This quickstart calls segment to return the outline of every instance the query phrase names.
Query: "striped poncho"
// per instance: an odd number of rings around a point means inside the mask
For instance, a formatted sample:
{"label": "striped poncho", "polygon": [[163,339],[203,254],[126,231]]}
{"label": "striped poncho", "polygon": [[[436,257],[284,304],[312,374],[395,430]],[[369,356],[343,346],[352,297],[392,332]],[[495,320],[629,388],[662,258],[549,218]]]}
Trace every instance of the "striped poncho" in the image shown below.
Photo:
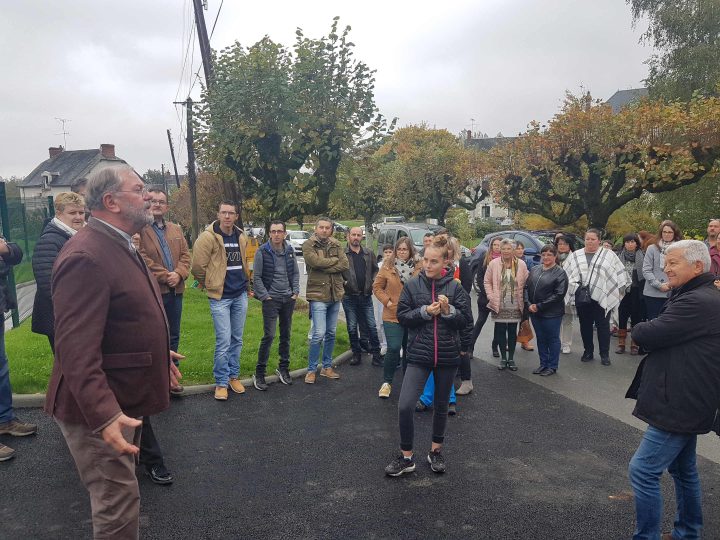
{"label": "striped poncho", "polygon": [[[614,252],[605,248],[600,248],[588,266],[585,250],[581,249],[571,253],[563,264],[563,269],[567,272],[569,285],[565,300],[566,304],[574,303],[574,295],[581,283],[586,286],[588,278],[592,278],[590,284],[591,297],[605,310],[606,315],[619,305],[624,295],[626,286],[629,285],[626,272],[623,264]],[[591,268],[593,268],[591,277]]]}

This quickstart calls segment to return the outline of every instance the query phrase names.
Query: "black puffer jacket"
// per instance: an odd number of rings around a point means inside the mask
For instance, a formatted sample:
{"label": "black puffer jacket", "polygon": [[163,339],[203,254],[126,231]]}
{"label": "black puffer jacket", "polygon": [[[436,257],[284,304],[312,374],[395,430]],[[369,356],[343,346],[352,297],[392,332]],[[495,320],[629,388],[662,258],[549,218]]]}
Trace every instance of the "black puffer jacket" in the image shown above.
{"label": "black puffer jacket", "polygon": [[487,306],[488,300],[485,290],[484,283],[484,278],[487,267],[484,263],[484,259],[477,264],[474,275],[475,285],[478,292],[477,301],[479,310],[490,311]]}
{"label": "black puffer jacket", "polygon": [[10,253],[0,257],[0,312],[3,313],[17,307],[16,298],[11,294],[8,282],[8,277],[12,269],[11,267],[18,264],[22,261],[23,255],[22,249],[16,243],[8,242],[7,245],[10,251]]}
{"label": "black puffer jacket", "polygon": [[673,291],[659,316],[651,321],[639,323],[632,327],[632,340],[650,352],[642,361],[626,396],[637,400],[633,414],[640,419],[661,430],[674,433],[693,434],[707,433],[712,427],[716,412],[720,404],[720,294],[713,283],[715,276],[707,272],[691,280],[681,287]]}
{"label": "black puffer jacket", "polygon": [[543,318],[562,317],[565,312],[565,304],[564,299],[568,286],[567,274],[558,264],[548,270],[544,269],[543,265],[539,264],[532,268],[525,285],[525,301],[527,305],[535,304],[539,311],[533,315]]}
{"label": "black puffer jacket", "polygon": [[37,286],[37,291],[35,296],[31,329],[36,333],[50,336],[54,335],[54,314],[51,293],[51,281],[53,265],[62,247],[71,236],[68,232],[63,230],[52,222],[49,222],[37,242],[33,253],[32,266]]}
{"label": "black puffer jacket", "polygon": [[[403,288],[398,304],[397,313],[400,325],[409,329],[408,337],[407,356],[408,363],[431,367],[436,366],[452,367],[460,364],[460,352],[469,350],[472,335],[473,321],[469,295],[450,273],[437,280],[428,279],[423,270],[419,275],[409,280]],[[452,309],[448,316],[432,317],[426,313],[426,308],[435,301],[440,294],[447,296]]]}

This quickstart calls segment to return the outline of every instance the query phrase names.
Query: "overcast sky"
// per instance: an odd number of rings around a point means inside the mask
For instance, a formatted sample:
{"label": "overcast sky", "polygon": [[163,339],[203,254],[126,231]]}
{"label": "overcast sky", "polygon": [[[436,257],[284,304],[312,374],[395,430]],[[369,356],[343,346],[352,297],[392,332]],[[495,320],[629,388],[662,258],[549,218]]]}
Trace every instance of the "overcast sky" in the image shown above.
{"label": "overcast sky", "polygon": [[[293,45],[296,26],[312,38],[326,34],[335,15],[351,27],[356,56],[376,71],[376,102],[382,115],[398,118],[398,126],[421,122],[456,133],[472,127],[493,136],[499,132],[507,136],[523,131],[531,120],[547,120],[556,113],[565,91],[590,90],[594,97],[607,99],[617,90],[641,86],[647,70],[643,62],[652,52],[637,42],[644,27],[632,28],[630,11],[624,0],[448,0],[444,2],[373,0],[362,2],[267,0],[261,2],[225,1],[210,43],[217,51],[237,40],[249,46],[266,35],[283,44]],[[181,173],[187,161],[182,134],[184,115],[172,102],[184,100],[201,65],[196,36],[189,42],[193,22],[191,0],[122,1],[75,0],[60,2],[26,0],[4,3],[0,31],[0,177],[24,176],[48,156],[48,147],[63,144],[62,125],[56,118],[66,119],[67,149],[97,148],[102,143],[115,143],[117,154],[141,172],[171,163],[165,129],[172,131]],[[222,0],[207,0],[206,23],[211,29]],[[199,98],[198,82],[190,95]]]}

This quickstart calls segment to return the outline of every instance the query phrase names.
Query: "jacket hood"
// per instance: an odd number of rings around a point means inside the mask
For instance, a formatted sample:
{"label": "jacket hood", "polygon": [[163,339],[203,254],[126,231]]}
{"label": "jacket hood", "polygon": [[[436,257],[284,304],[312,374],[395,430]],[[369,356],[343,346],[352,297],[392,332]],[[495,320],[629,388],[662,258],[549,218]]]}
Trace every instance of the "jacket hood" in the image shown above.
{"label": "jacket hood", "polygon": [[[205,230],[217,234],[221,234],[219,220],[215,220],[207,226]],[[245,235],[244,231],[236,225],[232,225],[235,231],[239,235]]]}
{"label": "jacket hood", "polygon": [[[313,241],[314,244],[321,245],[323,244],[314,232],[310,237],[309,239]],[[327,239],[327,244],[332,244],[340,246],[340,244],[338,240],[337,240],[332,236]]]}

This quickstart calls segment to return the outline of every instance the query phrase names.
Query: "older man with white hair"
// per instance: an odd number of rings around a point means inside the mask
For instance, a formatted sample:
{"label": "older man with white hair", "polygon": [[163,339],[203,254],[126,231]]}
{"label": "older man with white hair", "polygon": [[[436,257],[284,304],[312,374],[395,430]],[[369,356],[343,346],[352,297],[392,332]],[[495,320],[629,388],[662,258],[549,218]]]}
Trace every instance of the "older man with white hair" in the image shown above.
{"label": "older man with white hair", "polygon": [[696,464],[696,435],[708,433],[712,428],[720,398],[720,292],[714,285],[714,276],[708,272],[710,265],[708,250],[701,241],[683,240],[674,243],[666,250],[664,270],[671,288],[671,295],[657,318],[635,325],[632,330],[632,339],[650,353],[642,361],[626,397],[637,399],[633,414],[649,424],[641,443],[629,465],[629,474],[635,497],[637,525],[633,539],[655,539],[660,537],[663,504],[660,488],[660,478],[665,469],[673,476],[676,492],[677,512],[672,533],[665,533],[662,538],[700,538],[702,530],[701,490]]}

